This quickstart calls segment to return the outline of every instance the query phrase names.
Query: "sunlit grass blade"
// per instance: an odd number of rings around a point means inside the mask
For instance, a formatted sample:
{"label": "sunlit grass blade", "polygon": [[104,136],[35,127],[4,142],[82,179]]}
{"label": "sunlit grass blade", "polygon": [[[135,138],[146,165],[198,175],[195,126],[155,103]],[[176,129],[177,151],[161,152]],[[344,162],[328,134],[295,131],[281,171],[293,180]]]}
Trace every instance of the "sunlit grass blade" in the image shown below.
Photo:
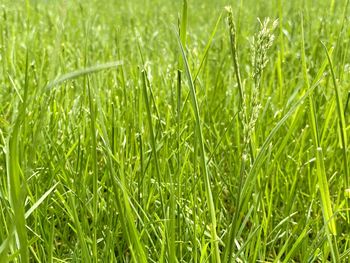
{"label": "sunlit grass blade", "polygon": [[207,200],[211,222],[211,227],[210,225],[211,233],[211,241],[213,245],[213,262],[220,262],[220,252],[218,244],[219,240],[216,231],[217,224],[216,223],[216,212],[214,203],[212,193],[209,175],[206,159],[203,137],[198,104],[194,85],[193,80],[185,52],[179,37],[177,37],[178,41],[181,51],[184,62],[185,71],[186,73],[191,96],[192,106],[194,112],[196,125],[195,124],[196,133],[198,138],[201,166],[203,174]]}
{"label": "sunlit grass blade", "polygon": [[7,142],[6,157],[7,176],[10,198],[9,198],[14,215],[14,222],[19,243],[17,244],[20,250],[21,262],[29,262],[28,238],[26,224],[24,204],[24,191],[26,183],[26,179],[21,168],[20,159],[20,152],[21,128],[25,118],[28,95],[28,78],[29,56],[27,50],[26,59],[24,90],[23,100],[22,102],[9,138]]}
{"label": "sunlit grass blade", "polygon": [[[183,0],[182,9],[182,13],[179,31],[180,39],[182,44],[184,48],[186,47],[187,31],[188,13],[188,5],[187,0]],[[183,68],[183,60],[181,54],[179,57],[179,69],[182,70]]]}
{"label": "sunlit grass blade", "polygon": [[318,182],[321,198],[321,203],[324,220],[325,225],[327,226],[327,231],[331,232],[328,234],[327,232],[327,236],[329,243],[333,259],[335,262],[339,262],[339,258],[337,246],[336,244],[333,244],[333,238],[331,235],[337,235],[335,217],[333,212],[331,198],[330,199],[329,186],[325,170],[324,159],[322,148],[318,146],[317,151],[316,159],[317,169],[316,173],[317,173]]}
{"label": "sunlit grass blade", "polygon": [[[161,189],[162,180],[162,176],[160,170],[159,161],[156,142],[154,130],[152,122],[151,106],[150,103],[148,96],[147,87],[146,72],[144,69],[141,74],[142,74],[142,90],[146,108],[148,125],[150,133],[150,137],[152,149],[156,171],[159,188],[160,189]],[[164,219],[166,213],[165,210],[165,205],[164,203],[162,191],[160,190],[159,194],[160,194],[160,200],[162,208],[163,213],[163,217]]]}
{"label": "sunlit grass blade", "polygon": [[[139,232],[135,224],[135,220],[134,213],[138,212],[132,204],[132,200],[126,186],[125,177],[124,165],[119,163],[114,154],[107,136],[107,128],[105,123],[101,119],[101,132],[103,135],[102,139],[105,147],[105,151],[107,162],[108,171],[112,179],[112,183],[115,196],[116,197],[114,201],[120,215],[120,219],[123,233],[125,237],[133,259],[135,262],[139,262],[144,263],[148,262],[145,249],[143,244],[141,240],[142,233]],[[117,165],[118,167],[117,172],[115,166]],[[98,103],[99,107],[102,106]]]}
{"label": "sunlit grass blade", "polygon": [[58,77],[58,78],[48,83],[46,87],[48,89],[50,89],[68,80],[71,80],[79,77],[104,70],[121,66],[124,63],[121,61],[115,61],[113,62],[109,62],[104,64],[100,64],[86,68],[73,71]]}
{"label": "sunlit grass blade", "polygon": [[340,140],[342,148],[344,171],[345,180],[346,184],[346,189],[350,188],[349,182],[350,184],[349,171],[347,148],[347,133],[343,107],[341,92],[338,86],[334,70],[333,64],[330,53],[329,52],[323,42],[322,44],[326,53],[331,73],[333,84],[335,91],[337,110],[338,120],[339,118],[340,136]]}
{"label": "sunlit grass blade", "polygon": [[93,229],[92,238],[92,244],[93,262],[97,262],[98,258],[97,253],[97,233],[98,217],[99,219],[98,212],[98,204],[99,200],[98,195],[98,180],[99,182],[98,175],[97,144],[97,140],[96,138],[97,134],[96,129],[95,104],[93,99],[93,95],[91,90],[89,77],[86,83],[87,84],[89,104],[90,118],[90,131],[92,150],[91,148],[92,159],[93,175],[92,173],[93,190],[92,195],[93,193],[93,220],[92,224]]}
{"label": "sunlit grass blade", "polygon": [[73,209],[70,209],[70,213],[72,217],[77,235],[79,243],[80,243],[81,251],[81,259],[86,262],[89,263],[91,262],[92,255],[89,250],[86,236],[84,232],[84,228],[82,224],[82,220],[78,217],[77,208],[76,204],[75,199],[76,198],[73,193],[69,193],[69,199],[70,207]]}
{"label": "sunlit grass blade", "polygon": [[43,202],[51,193],[56,187],[59,183],[58,182],[54,185],[43,194],[27,211],[25,214],[25,218],[27,219]]}
{"label": "sunlit grass blade", "polygon": [[[330,232],[334,235],[336,234],[335,219],[333,218],[333,214],[332,203],[329,192],[329,187],[325,170],[322,150],[320,142],[318,127],[315,107],[313,97],[311,93],[309,96],[309,112],[310,120],[316,155],[316,159],[317,167],[316,172],[320,189],[320,192],[322,203],[321,202],[324,219],[324,221],[327,222]],[[301,15],[301,21],[302,57],[302,61],[304,81],[307,89],[310,87],[309,79],[307,74],[307,70],[305,52],[303,17]],[[332,242],[329,246],[333,246]]]}
{"label": "sunlit grass blade", "polygon": [[[211,46],[218,29],[218,27],[221,21],[223,13],[221,13],[216,22],[214,28],[206,45],[202,54],[198,68],[194,76],[193,81],[195,83],[202,68],[205,60],[207,57]],[[184,43],[183,46],[185,46]]]}

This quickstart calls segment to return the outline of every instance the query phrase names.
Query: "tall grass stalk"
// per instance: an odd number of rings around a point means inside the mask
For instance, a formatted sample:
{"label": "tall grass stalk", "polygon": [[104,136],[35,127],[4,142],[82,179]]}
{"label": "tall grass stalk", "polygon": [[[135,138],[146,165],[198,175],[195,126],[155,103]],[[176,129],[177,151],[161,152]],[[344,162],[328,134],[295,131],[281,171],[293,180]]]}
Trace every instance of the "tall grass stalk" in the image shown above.
{"label": "tall grass stalk", "polygon": [[[183,205],[182,200],[182,191],[183,193],[182,184],[182,171],[181,166],[182,168],[181,145],[181,122],[182,118],[181,114],[182,108],[182,75],[184,64],[183,58],[180,54],[178,59],[177,82],[177,107],[176,111],[177,115],[176,117],[177,125],[176,123],[177,141],[177,195],[179,199],[177,203],[177,212],[178,216],[177,218],[178,240],[180,240],[182,235],[182,230],[180,216]],[[182,5],[182,14],[179,27],[179,34],[182,45],[186,49],[187,30],[188,16],[188,5],[187,0],[183,0]],[[183,252],[182,249],[182,242],[179,245],[179,253],[181,259]],[[174,211],[174,208],[171,208],[171,211]],[[196,242],[194,246],[196,249]]]}
{"label": "tall grass stalk", "polygon": [[200,158],[201,168],[203,173],[205,189],[207,201],[209,207],[209,211],[211,222],[210,221],[211,239],[211,243],[213,246],[212,257],[214,262],[220,262],[219,238],[216,231],[217,226],[216,219],[215,207],[213,199],[209,174],[207,165],[206,160],[206,155],[204,147],[203,135],[202,130],[196,93],[193,81],[186,54],[178,36],[178,41],[181,51],[182,56],[184,61],[184,66],[187,77],[188,83],[190,90],[192,105],[193,110],[196,124],[195,126],[199,147]]}
{"label": "tall grass stalk", "polygon": [[341,93],[337,83],[336,76],[334,70],[333,63],[329,52],[324,44],[322,43],[326,53],[331,73],[333,85],[334,86],[335,94],[337,109],[337,113],[339,121],[340,133],[340,139],[342,150],[343,158],[344,172],[346,187],[348,190],[350,187],[349,183],[350,183],[349,167],[348,163],[347,146],[347,138],[346,123],[345,121],[343,105],[341,97]]}
{"label": "tall grass stalk", "polygon": [[26,54],[24,87],[23,85],[24,94],[22,102],[17,117],[16,115],[15,123],[7,143],[6,156],[7,178],[8,182],[9,196],[11,207],[13,211],[13,219],[15,226],[18,243],[17,245],[20,251],[21,261],[25,263],[29,262],[28,239],[26,224],[24,207],[26,183],[21,167],[20,152],[20,135],[21,129],[25,120],[25,117],[28,100],[29,70],[28,72],[29,64],[29,50]]}
{"label": "tall grass stalk", "polygon": [[[332,235],[336,235],[336,227],[335,220],[332,207],[332,202],[330,196],[328,183],[325,169],[323,152],[319,137],[319,130],[317,121],[316,112],[314,105],[314,100],[312,94],[310,94],[309,99],[309,116],[312,130],[313,138],[316,154],[316,171],[321,198],[321,204],[325,223],[329,231]],[[304,33],[304,29],[303,16],[301,16],[301,22],[302,56],[302,60],[303,74],[305,85],[308,90],[310,86],[307,70],[305,51]],[[339,255],[337,255],[337,249],[333,244],[331,236],[328,235],[328,241],[329,239],[333,258],[334,260],[339,259]]]}

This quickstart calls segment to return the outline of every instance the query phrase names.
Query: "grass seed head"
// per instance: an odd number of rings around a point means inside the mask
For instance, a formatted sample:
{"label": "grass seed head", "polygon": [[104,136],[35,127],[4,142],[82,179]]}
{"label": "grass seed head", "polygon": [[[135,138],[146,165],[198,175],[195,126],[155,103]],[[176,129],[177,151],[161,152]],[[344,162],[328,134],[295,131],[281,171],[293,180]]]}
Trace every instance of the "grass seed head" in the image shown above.
{"label": "grass seed head", "polygon": [[270,18],[266,18],[262,23],[260,19],[258,19],[260,26],[260,30],[254,37],[252,43],[252,55],[253,73],[253,77],[256,81],[260,81],[263,70],[266,66],[268,61],[267,53],[272,45],[275,38],[273,31],[277,28],[278,24],[278,20],[276,20],[271,23]]}
{"label": "grass seed head", "polygon": [[226,6],[225,8],[228,14],[227,15],[227,20],[229,28],[231,40],[234,45],[234,48],[236,48],[235,43],[236,45],[236,29],[233,17],[233,13],[232,8],[231,6]]}

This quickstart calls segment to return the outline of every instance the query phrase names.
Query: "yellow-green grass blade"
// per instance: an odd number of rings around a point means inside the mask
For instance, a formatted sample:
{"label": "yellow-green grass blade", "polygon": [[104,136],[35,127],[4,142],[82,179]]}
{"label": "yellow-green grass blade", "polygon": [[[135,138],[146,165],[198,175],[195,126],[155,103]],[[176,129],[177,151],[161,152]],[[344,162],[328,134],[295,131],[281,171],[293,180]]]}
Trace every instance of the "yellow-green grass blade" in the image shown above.
{"label": "yellow-green grass blade", "polygon": [[349,189],[350,185],[348,184],[350,183],[349,172],[348,158],[347,149],[347,132],[345,119],[344,114],[342,99],[341,92],[337,82],[334,70],[333,64],[330,53],[324,44],[323,42],[322,44],[326,53],[329,64],[329,65],[331,72],[332,79],[335,92],[337,109],[337,113],[339,121],[340,133],[340,140],[342,148],[344,171],[345,180],[346,184],[346,189]]}
{"label": "yellow-green grass blade", "polygon": [[196,93],[191,72],[189,66],[186,54],[178,35],[178,43],[180,47],[183,59],[189,87],[192,104],[193,112],[194,112],[196,125],[195,124],[196,133],[199,145],[199,149],[201,157],[201,166],[203,174],[207,200],[209,208],[209,212],[211,220],[211,242],[213,245],[213,249],[212,256],[214,262],[220,262],[220,252],[218,244],[219,240],[216,230],[217,225],[216,220],[216,212],[214,203],[212,193],[209,175],[208,169],[206,161],[206,156],[204,146],[203,136],[198,105]]}
{"label": "yellow-green grass blade", "polygon": [[82,76],[98,72],[104,70],[118,67],[122,65],[124,63],[121,61],[113,61],[108,63],[100,64],[96,65],[82,69],[79,69],[62,75],[58,77],[54,80],[48,83],[46,87],[47,89],[51,89],[56,86],[59,85],[68,80],[71,80],[79,77]]}

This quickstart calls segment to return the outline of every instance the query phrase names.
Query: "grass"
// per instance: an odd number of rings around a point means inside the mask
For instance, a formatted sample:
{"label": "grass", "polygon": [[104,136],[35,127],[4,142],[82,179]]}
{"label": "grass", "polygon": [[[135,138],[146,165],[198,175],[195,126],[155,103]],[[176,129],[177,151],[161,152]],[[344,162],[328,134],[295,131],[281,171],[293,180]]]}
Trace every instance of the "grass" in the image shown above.
{"label": "grass", "polygon": [[0,8],[0,262],[348,262],[350,257],[349,176],[348,152],[349,116],[349,1],[287,1],[283,0],[269,1],[185,1],[138,0],[122,1],[26,1],[25,5],[16,1],[4,0]]}

